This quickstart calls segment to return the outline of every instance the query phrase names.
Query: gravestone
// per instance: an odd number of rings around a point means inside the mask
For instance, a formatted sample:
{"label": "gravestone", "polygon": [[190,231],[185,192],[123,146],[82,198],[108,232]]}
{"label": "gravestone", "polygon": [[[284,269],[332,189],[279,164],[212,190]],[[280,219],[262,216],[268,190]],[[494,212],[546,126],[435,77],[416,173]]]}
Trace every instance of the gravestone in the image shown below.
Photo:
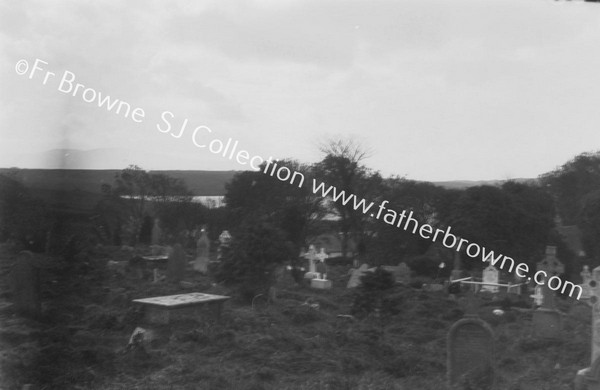
{"label": "gravestone", "polygon": [[330,289],[332,286],[332,281],[327,279],[327,269],[325,261],[329,256],[324,252],[324,248],[321,248],[321,250],[316,256],[318,261],[315,267],[317,276],[316,278],[311,279],[311,287],[321,289]]}
{"label": "gravestone", "polygon": [[587,265],[584,265],[582,272],[580,274],[582,278],[582,284],[580,285],[582,289],[582,291],[580,299],[589,299],[591,296],[592,292],[590,284],[590,282],[592,279],[592,275]]}
{"label": "gravestone", "polygon": [[592,272],[592,277],[589,283],[591,296],[589,302],[592,307],[592,319],[591,362],[590,367],[578,371],[575,380],[575,390],[596,390],[600,389],[600,267],[596,267]]}
{"label": "gravestone", "polygon": [[491,327],[475,314],[475,309],[470,302],[466,316],[453,324],[447,336],[447,380],[451,389],[468,389],[489,390],[493,388],[495,379],[494,370],[494,336]]}
{"label": "gravestone", "polygon": [[232,238],[230,234],[227,230],[224,230],[219,236],[219,246],[217,249],[217,261],[221,261],[224,258],[229,255],[229,250]]}
{"label": "gravestone", "polygon": [[[482,284],[481,289],[482,292],[486,291],[494,293],[498,293],[498,287],[494,284],[498,284],[499,277],[498,274],[498,270],[491,264],[483,270],[482,276],[482,280],[484,284]],[[489,283],[494,285],[488,285],[484,283]]]}
{"label": "gravestone", "polygon": [[316,271],[316,267],[317,253],[315,247],[311,244],[308,251],[302,256],[308,260],[308,267],[309,271],[305,273],[304,278],[311,279],[318,277],[318,275]]}
{"label": "gravestone", "polygon": [[394,277],[395,282],[406,285],[410,285],[411,272],[410,268],[403,261],[397,266],[382,266],[381,268],[391,273]]}
{"label": "gravestone", "polygon": [[223,303],[231,297],[225,296],[201,293],[197,292],[192,293],[137,299],[133,300],[134,303],[143,305],[144,309],[144,317],[147,322],[164,325],[169,324],[171,320],[183,318],[193,318],[206,317],[207,312],[212,312],[211,316],[218,320],[222,310]]}
{"label": "gravestone", "polygon": [[560,261],[556,258],[556,247],[547,245],[545,258],[537,264],[537,272],[541,271],[545,272],[545,277],[540,273],[544,280],[544,284],[540,286],[535,286],[541,288],[541,292],[543,296],[541,306],[534,311],[532,318],[534,333],[535,336],[543,338],[556,338],[560,336],[560,332],[562,328],[562,315],[556,309],[554,292],[549,288],[548,283],[549,278],[560,274],[564,272],[564,267]]}
{"label": "gravestone", "polygon": [[369,272],[367,264],[363,264],[357,269],[351,269],[349,272],[351,275],[349,280],[347,284],[347,288],[355,288],[360,286],[361,282],[360,278],[368,272]]}
{"label": "gravestone", "polygon": [[206,274],[208,269],[210,242],[207,235],[206,230],[202,229],[201,235],[196,244],[196,257],[193,268],[196,271]]}
{"label": "gravestone", "polygon": [[159,220],[160,219],[156,218],[153,225],[151,235],[151,245],[159,245],[161,241],[162,233],[162,231],[159,225]]}
{"label": "gravestone", "polygon": [[531,298],[533,298],[533,302],[535,306],[541,306],[543,302],[544,295],[542,293],[542,287],[538,285],[538,286],[535,287],[534,291],[534,295],[530,295]]}
{"label": "gravestone", "polygon": [[185,275],[185,271],[187,263],[185,253],[181,244],[177,243],[173,248],[169,256],[167,266],[167,280],[174,282],[178,282],[182,280]]}
{"label": "gravestone", "polygon": [[461,279],[463,276],[463,271],[461,270],[462,264],[462,262],[460,252],[456,251],[458,252],[455,252],[454,257],[453,270],[451,271],[450,278],[451,281]]}
{"label": "gravestone", "polygon": [[13,295],[13,300],[17,311],[22,314],[27,316],[34,317],[38,316],[41,312],[40,276],[39,270],[34,263],[33,254],[28,251],[21,251],[18,256],[15,263],[11,271],[11,288]]}

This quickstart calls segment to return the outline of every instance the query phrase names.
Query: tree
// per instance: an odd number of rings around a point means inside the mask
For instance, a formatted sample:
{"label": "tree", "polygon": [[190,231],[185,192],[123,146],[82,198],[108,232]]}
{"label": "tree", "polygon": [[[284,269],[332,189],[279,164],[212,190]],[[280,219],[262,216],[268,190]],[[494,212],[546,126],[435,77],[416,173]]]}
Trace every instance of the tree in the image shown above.
{"label": "tree", "polygon": [[274,281],[274,272],[277,265],[295,257],[296,253],[291,242],[286,239],[285,232],[263,219],[255,221],[247,221],[241,226],[233,231],[233,238],[228,257],[222,260],[220,267],[216,275],[216,279],[230,285],[236,286],[241,297],[248,301],[258,294],[266,294]]}
{"label": "tree", "polygon": [[[368,204],[370,199],[375,199],[380,193],[382,179],[378,172],[374,172],[361,163],[368,156],[367,152],[353,140],[330,140],[329,142],[321,146],[321,150],[325,155],[324,159],[315,165],[315,176],[327,185],[333,185],[339,194],[342,190],[347,197],[354,195],[359,203],[364,198]],[[367,232],[367,226],[372,223],[360,208],[354,209],[354,201],[345,203],[339,202],[331,202],[331,206],[339,218],[338,226],[342,236],[342,256],[347,257],[348,240],[351,236],[358,242],[362,242]]]}
{"label": "tree", "polygon": [[0,175],[0,236],[3,240],[12,239],[18,242],[25,248],[43,251],[46,238],[46,232],[49,228],[51,224],[50,216],[45,202],[33,196],[29,190],[22,184],[13,178],[5,175]]}
{"label": "tree", "polygon": [[558,214],[565,225],[571,225],[578,224],[579,220],[579,215],[583,206],[582,199],[591,192],[600,189],[600,152],[594,152],[592,153],[582,153],[555,170],[540,176],[540,180],[543,186],[551,193],[555,200]]}
{"label": "tree", "polygon": [[[384,179],[381,200],[386,200],[390,202],[386,207],[400,213],[404,210],[413,213],[413,217],[421,223],[426,223],[436,227],[442,221],[446,222],[449,206],[456,197],[456,192],[445,189],[427,182],[419,182],[396,177]],[[372,228],[376,234],[372,244],[374,248],[373,254],[383,265],[391,262],[397,262],[399,258],[424,254],[432,242],[399,227],[378,220]]]}
{"label": "tree", "polygon": [[533,266],[547,244],[553,225],[553,208],[551,198],[539,187],[521,183],[509,182],[500,187],[488,186],[470,187],[463,192],[456,203],[449,221],[454,233],[468,240],[492,250],[499,251],[506,255]]}
{"label": "tree", "polygon": [[102,189],[104,197],[97,205],[96,210],[102,217],[103,226],[109,227],[115,244],[119,243],[122,226],[129,230],[130,237],[129,244],[135,245],[138,241],[144,218],[148,216],[151,210],[166,220],[166,227],[176,230],[180,220],[189,214],[191,195],[182,180],[173,178],[163,174],[147,172],[135,165],[131,165],[116,174],[114,186],[103,184]]}
{"label": "tree", "polygon": [[[263,173],[265,164],[262,164],[259,171],[247,171],[236,174],[232,180],[226,186],[225,202],[232,215],[232,224],[240,224],[244,222],[264,218],[272,224],[282,230],[288,240],[292,242],[298,250],[304,245],[307,234],[324,215],[323,200],[313,194],[307,180],[299,187],[299,178],[292,184],[280,180],[267,174]],[[299,172],[307,179],[312,173],[309,166],[300,164],[292,160],[282,160],[277,162],[279,167],[286,167],[292,172]]]}

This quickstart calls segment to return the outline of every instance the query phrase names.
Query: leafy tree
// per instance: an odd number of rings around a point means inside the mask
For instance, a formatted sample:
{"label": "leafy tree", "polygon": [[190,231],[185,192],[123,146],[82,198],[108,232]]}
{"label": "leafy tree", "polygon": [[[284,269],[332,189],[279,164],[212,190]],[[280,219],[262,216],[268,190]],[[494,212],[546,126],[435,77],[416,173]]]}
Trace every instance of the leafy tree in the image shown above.
{"label": "leafy tree", "polygon": [[280,181],[276,177],[263,173],[265,164],[261,165],[261,171],[247,171],[236,174],[232,180],[226,186],[225,202],[232,215],[231,225],[264,218],[282,230],[288,240],[292,242],[298,249],[304,245],[307,234],[311,231],[324,215],[323,200],[319,197],[312,194],[309,179],[311,168],[292,160],[282,160],[277,162],[279,167],[286,167],[292,172],[298,172],[304,175],[304,184],[299,188],[300,176],[296,177],[294,183]]}
{"label": "leafy tree", "polygon": [[463,192],[456,203],[449,221],[454,233],[462,237],[492,250],[499,251],[521,262],[525,262],[532,266],[547,245],[550,232],[553,226],[553,208],[551,198],[539,187],[523,184],[508,182],[501,187],[487,186],[470,187]]}
{"label": "leafy tree", "polygon": [[114,243],[119,244],[122,225],[127,224],[131,231],[130,244],[134,246],[137,242],[141,231],[143,221],[153,210],[165,220],[166,226],[172,230],[176,230],[180,220],[189,214],[191,195],[182,180],[173,178],[159,173],[150,173],[135,165],[131,165],[116,174],[114,186],[103,184],[102,189],[104,197],[96,206],[96,210],[102,218],[101,224],[112,233]]}
{"label": "leafy tree", "polygon": [[46,232],[49,228],[51,223],[50,218],[49,211],[45,203],[40,199],[34,197],[28,189],[14,178],[4,175],[0,175],[0,236],[3,240],[12,239],[19,243],[25,248],[43,251],[46,238]]}
{"label": "leafy tree", "polygon": [[592,153],[582,153],[555,170],[545,174],[540,177],[541,183],[555,198],[558,214],[565,225],[573,225],[579,223],[579,215],[583,205],[582,200],[587,194],[600,189],[600,152],[594,152]]}
{"label": "leafy tree", "polygon": [[[374,172],[361,163],[367,156],[367,152],[352,140],[332,140],[320,148],[325,155],[324,159],[315,165],[315,176],[323,182],[336,188],[337,193],[344,191],[346,198],[355,194],[357,202],[363,199],[368,203],[380,195],[382,179],[378,172]],[[338,226],[342,236],[342,256],[347,257],[348,239],[352,236],[356,242],[361,242],[367,237],[368,227],[373,221],[369,221],[369,216],[364,214],[361,208],[354,210],[354,200],[344,204],[340,200],[329,203],[339,218]]]}
{"label": "leafy tree", "polygon": [[249,302],[257,294],[267,294],[269,288],[274,282],[274,273],[276,266],[296,256],[293,245],[287,240],[284,232],[267,221],[260,220],[253,223],[248,220],[232,233],[233,238],[228,257],[222,260],[220,267],[216,275],[216,280],[224,282],[228,285],[236,287],[241,297]]}

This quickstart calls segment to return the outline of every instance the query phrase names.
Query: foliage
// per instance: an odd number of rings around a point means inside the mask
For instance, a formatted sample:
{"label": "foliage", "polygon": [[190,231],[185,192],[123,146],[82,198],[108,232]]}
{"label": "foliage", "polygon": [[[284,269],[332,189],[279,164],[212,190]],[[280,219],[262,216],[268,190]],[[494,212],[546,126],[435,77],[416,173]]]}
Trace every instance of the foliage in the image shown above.
{"label": "foliage", "polygon": [[379,266],[372,272],[368,272],[361,277],[361,284],[358,288],[352,307],[352,314],[359,316],[364,316],[374,311],[379,312],[387,312],[394,311],[390,301],[385,299],[386,292],[392,289],[395,284],[395,280],[392,274]]}
{"label": "foliage", "polygon": [[486,186],[471,187],[465,190],[458,199],[454,207],[448,222],[454,234],[492,250],[498,251],[533,266],[536,260],[543,251],[548,242],[550,232],[553,226],[553,206],[551,198],[539,187],[521,183],[507,182],[502,187]]}
{"label": "foliage", "polygon": [[38,251],[43,251],[46,238],[46,232],[50,225],[50,218],[49,211],[45,203],[41,200],[33,196],[30,190],[13,178],[4,175],[0,175],[0,237],[3,241],[10,239],[20,244],[21,247]]}
{"label": "foliage", "polygon": [[258,221],[254,223],[246,223],[234,232],[229,256],[223,259],[219,269],[216,274],[217,281],[222,281],[229,285],[236,287],[241,298],[249,302],[257,294],[266,294],[269,288],[274,282],[274,272],[277,265],[291,259],[295,254],[293,247],[281,230],[266,221]]}
{"label": "foliage", "polygon": [[582,200],[586,195],[600,188],[600,152],[595,152],[591,153],[582,153],[555,170],[545,174],[540,177],[541,183],[554,197],[556,201],[557,211],[562,220],[565,225],[573,225],[578,223],[579,219],[579,215],[583,205]]}
{"label": "foliage", "polygon": [[[344,192],[347,197],[354,195],[357,201],[364,199],[368,203],[380,195],[382,179],[378,172],[373,171],[361,163],[367,156],[367,152],[352,140],[331,140],[320,148],[325,155],[324,159],[315,164],[315,177],[326,184],[336,188],[337,193]],[[373,224],[373,220],[363,213],[361,209],[354,210],[355,201],[344,203],[331,201],[330,205],[339,218],[338,229],[342,235],[342,256],[347,257],[348,238],[354,238],[355,242],[360,243],[368,238],[369,227]]]}
{"label": "foliage", "polygon": [[[120,244],[122,235],[129,235],[127,244],[134,245],[138,242],[144,220],[152,212],[164,219],[161,227],[165,228],[175,234],[182,224],[185,228],[185,222],[199,210],[203,210],[202,206],[191,204],[191,196],[183,181],[162,174],[145,171],[133,164],[116,174],[114,185],[102,184],[102,190],[104,197],[96,207],[96,211],[100,217],[99,224],[114,244]],[[122,231],[124,225],[128,229],[127,233]]]}
{"label": "foliage", "polygon": [[231,230],[235,225],[260,218],[265,218],[285,234],[285,239],[294,244],[298,254],[301,247],[305,245],[305,240],[309,232],[314,232],[316,224],[321,220],[325,213],[322,199],[312,194],[310,180],[311,168],[291,160],[277,160],[278,167],[286,167],[292,172],[301,173],[305,179],[303,185],[299,186],[301,176],[296,176],[294,183],[284,182],[263,172],[267,163],[262,163],[260,171],[247,171],[236,174],[230,183],[226,184],[226,191],[225,200],[231,215],[229,222]]}
{"label": "foliage", "polygon": [[[435,226],[450,205],[449,199],[456,198],[456,192],[447,190],[441,187],[425,182],[420,182],[394,177],[383,181],[382,198],[391,202],[386,205],[386,209],[391,209],[399,213],[406,209],[406,215],[413,211],[413,217],[421,223],[427,223]],[[380,221],[376,221],[372,228],[377,234],[370,240],[369,247],[372,257],[377,259],[382,263],[398,262],[399,258],[423,254],[431,244],[431,241],[398,227],[394,224],[387,223],[382,219],[386,211],[382,211]]]}

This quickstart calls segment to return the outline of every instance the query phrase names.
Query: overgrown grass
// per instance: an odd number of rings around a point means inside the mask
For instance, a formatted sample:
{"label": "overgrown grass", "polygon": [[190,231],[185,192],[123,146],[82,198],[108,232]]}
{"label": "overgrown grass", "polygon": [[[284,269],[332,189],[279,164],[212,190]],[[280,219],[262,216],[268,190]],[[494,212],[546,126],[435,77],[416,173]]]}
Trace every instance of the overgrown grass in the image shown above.
{"label": "overgrown grass", "polygon": [[[348,265],[329,267],[334,288],[328,292],[288,283],[280,287],[278,303],[255,308],[233,300],[228,302],[219,323],[209,319],[197,321],[181,321],[165,327],[151,327],[155,338],[141,350],[124,353],[130,334],[141,322],[140,311],[130,304],[132,298],[196,291],[227,293],[221,286],[211,286],[210,279],[200,276],[189,277],[194,288],[185,290],[179,285],[136,280],[132,274],[122,276],[109,274],[101,267],[78,282],[85,285],[85,294],[51,295],[52,279],[46,279],[45,318],[38,322],[19,319],[7,307],[0,312],[3,328],[0,334],[2,376],[1,389],[19,389],[28,382],[46,389],[239,389],[243,390],[358,389],[444,389],[446,377],[446,337],[451,324],[463,316],[463,307],[459,302],[439,293],[427,293],[412,288],[396,286],[385,292],[385,297],[395,310],[365,313],[361,318],[338,315],[350,315],[357,291],[345,289]],[[531,328],[531,313],[509,309],[503,317],[492,314],[495,304],[489,301],[478,312],[493,327],[496,340],[496,376],[499,390],[570,389],[576,371],[589,365],[590,341],[589,308],[567,301],[561,303],[561,309],[574,313],[566,316],[564,330],[559,341],[537,340]],[[110,252],[94,254],[96,261],[118,255]],[[2,265],[12,260],[5,252]],[[98,283],[91,282],[102,275]]]}

